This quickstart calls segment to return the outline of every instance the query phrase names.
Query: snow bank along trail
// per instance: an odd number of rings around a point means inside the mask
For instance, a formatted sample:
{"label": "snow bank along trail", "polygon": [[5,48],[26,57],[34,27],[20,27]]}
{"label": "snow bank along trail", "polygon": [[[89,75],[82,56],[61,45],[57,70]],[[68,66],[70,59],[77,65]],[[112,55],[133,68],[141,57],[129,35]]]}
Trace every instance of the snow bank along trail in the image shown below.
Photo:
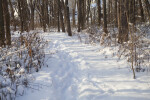
{"label": "snow bank along trail", "polygon": [[[44,86],[37,91],[29,93],[20,98],[27,98],[25,99],[17,99],[20,100],[34,100],[33,98],[36,100],[150,100],[150,87],[149,83],[150,81],[150,77],[144,73],[139,73],[136,80],[132,79],[132,72],[129,67],[125,60],[117,61],[117,57],[112,57],[112,51],[115,49],[108,48],[102,49],[102,47],[93,46],[81,43],[76,37],[69,37],[63,33],[43,33],[44,38],[49,41],[49,46],[45,49],[46,55],[46,59],[48,59],[44,62],[50,66],[41,70],[39,73],[36,73],[35,78],[36,78],[35,83],[39,83],[49,85],[48,87]],[[30,97],[33,97],[32,99],[26,99]]]}

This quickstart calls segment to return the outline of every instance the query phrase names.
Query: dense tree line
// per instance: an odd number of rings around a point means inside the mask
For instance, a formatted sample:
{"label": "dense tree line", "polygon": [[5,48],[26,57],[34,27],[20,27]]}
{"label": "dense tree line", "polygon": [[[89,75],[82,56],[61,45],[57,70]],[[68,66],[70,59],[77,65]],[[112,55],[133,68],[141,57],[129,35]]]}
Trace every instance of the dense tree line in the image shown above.
{"label": "dense tree line", "polygon": [[[33,30],[38,27],[42,27],[44,32],[48,30],[46,29],[57,28],[59,33],[61,29],[63,33],[64,32],[67,31],[69,36],[72,36],[71,28],[77,28],[78,32],[79,32],[87,28],[92,25],[95,25],[99,27],[103,26],[103,30],[106,35],[108,34],[108,27],[116,27],[118,30],[118,43],[122,43],[128,41],[129,29],[131,24],[135,26],[138,24],[142,24],[148,22],[150,23],[150,4],[149,0],[0,0],[0,46],[11,45],[10,25],[11,26],[13,26],[13,30],[16,31],[17,26],[21,32]],[[93,4],[95,2],[96,6],[92,6]]]}

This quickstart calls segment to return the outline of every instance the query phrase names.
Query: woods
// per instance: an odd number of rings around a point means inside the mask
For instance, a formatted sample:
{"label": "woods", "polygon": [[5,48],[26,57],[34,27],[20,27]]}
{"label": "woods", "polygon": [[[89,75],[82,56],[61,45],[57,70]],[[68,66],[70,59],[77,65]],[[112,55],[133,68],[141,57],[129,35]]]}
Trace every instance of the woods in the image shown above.
{"label": "woods", "polygon": [[[51,45],[54,50],[49,55],[54,55],[60,50],[55,51],[54,47],[57,45],[67,45],[67,39],[65,42],[66,37],[57,35],[59,42],[52,40],[54,39],[48,40],[47,39],[52,36],[48,34],[55,33],[64,34],[69,37],[68,41],[75,37],[83,44],[88,44],[94,46],[100,46],[100,50],[96,50],[96,52],[101,52],[106,49],[106,51],[111,52],[113,57],[117,57],[117,62],[121,59],[125,59],[128,64],[126,67],[130,69],[133,79],[135,79],[139,76],[137,74],[141,72],[148,72],[149,74],[150,68],[150,31],[150,0],[0,0],[0,71],[0,79],[1,75],[4,82],[9,77],[11,84],[15,84],[15,88],[14,91],[17,91],[17,84],[23,84],[18,82],[23,82],[19,79],[22,77],[26,79],[25,75],[27,75],[33,72],[37,72],[44,66],[48,66],[44,64],[45,56],[45,46]],[[0,100],[6,99],[7,95],[11,98],[11,93],[1,94],[0,90]],[[8,84],[3,85],[0,80],[0,88],[6,88]],[[85,55],[85,58],[92,57],[89,52],[89,55]],[[109,57],[103,52],[106,59],[112,57]],[[81,48],[77,46],[73,49],[78,49]],[[22,74],[20,71],[23,68],[24,70]],[[16,73],[21,76],[15,76]],[[63,49],[60,46],[59,49]],[[23,85],[27,85],[24,82]],[[68,43],[69,47],[71,45]],[[84,48],[81,46],[82,50]],[[44,39],[41,37],[44,36]],[[103,69],[104,71],[107,69]],[[104,63],[108,64],[107,62]],[[6,74],[7,78],[5,76]]]}
{"label": "woods", "polygon": [[[124,41],[128,41],[128,26],[130,27],[129,23],[133,23],[135,25],[140,23],[138,22],[145,22],[149,21],[150,17],[149,6],[150,5],[148,0],[137,0],[129,1],[127,0],[123,1],[113,0],[115,1],[107,0],[102,0],[104,1],[98,0],[81,0],[69,1],[69,7],[68,5],[68,1],[58,0],[57,1],[53,0],[47,0],[43,1],[39,0],[29,0],[28,2],[25,0],[18,0],[14,1],[8,0],[1,0],[1,22],[2,20],[1,30],[3,30],[2,26],[6,26],[5,32],[6,34],[6,44],[9,45],[11,44],[10,29],[10,25],[13,25],[15,31],[16,27],[20,27],[20,32],[32,30],[36,28],[42,27],[43,31],[47,31],[47,28],[57,27],[59,32],[60,30],[60,26],[63,32],[67,31],[69,36],[71,36],[71,27],[75,28],[76,27],[78,28],[78,32],[85,29],[94,24],[94,25],[99,26],[103,26],[103,31],[107,34],[108,32],[107,27],[115,26],[115,28],[118,24],[118,42],[121,43]],[[4,45],[3,37],[3,39],[0,40],[3,41],[2,45]],[[91,21],[90,25],[89,26],[89,21]],[[17,13],[17,16],[13,14]],[[77,13],[78,19],[76,16]],[[2,24],[5,22],[5,25]],[[16,25],[16,23],[20,23]],[[2,32],[3,34],[5,33],[1,31]],[[11,19],[9,17],[10,15]],[[4,35],[1,36],[4,37]],[[7,8],[9,7],[10,9]]]}
{"label": "woods", "polygon": [[[98,26],[103,26],[103,29],[106,34],[107,32],[107,25],[111,24],[120,25],[120,20],[123,16],[124,18],[128,17],[129,22],[125,21],[122,21],[127,23],[135,21],[134,22],[136,23],[138,18],[136,17],[140,16],[141,21],[149,21],[149,1],[147,0],[142,0],[144,1],[139,0],[135,0],[128,2],[128,0],[122,2],[117,0],[113,1],[109,0],[102,0],[104,1],[98,0],[82,0],[72,1],[70,0],[69,6],[69,16],[72,17],[71,23],[73,23],[69,25],[76,28],[75,24],[77,20],[78,21],[78,31],[82,30],[87,28],[89,24],[89,19],[91,22],[91,26],[93,22],[97,25]],[[4,1],[3,5],[5,5],[4,8],[7,8],[7,6],[11,6],[9,11],[11,14],[7,14],[8,18],[8,15],[11,16],[12,20],[16,20],[14,18],[14,12],[18,13],[18,17],[20,17],[20,22],[19,26],[21,31],[26,31],[33,30],[35,26],[37,27],[42,26],[44,31],[46,31],[46,28],[55,27],[57,26],[59,29],[59,26],[63,27],[63,19],[65,24],[65,27],[68,23],[67,19],[67,4],[66,6],[67,1],[64,2],[63,0],[59,1],[50,0],[42,1],[38,0],[22,1],[15,1],[11,2],[11,0],[7,1]],[[95,6],[96,11],[92,12],[92,5],[96,5]],[[76,19],[75,14],[76,13],[78,13],[78,19]],[[7,10],[2,12],[7,13]],[[14,5],[17,8],[13,8]],[[101,20],[102,16],[103,14],[103,19]],[[10,21],[14,23],[16,22],[14,21]],[[101,21],[102,21],[103,24],[101,24]],[[14,26],[15,29],[15,23],[13,26]],[[36,19],[33,17],[37,17]],[[119,29],[120,26],[117,28]],[[123,13],[125,14],[120,14]],[[61,22],[62,24],[59,23]],[[30,27],[32,28],[27,28]],[[64,32],[64,27],[63,30]],[[9,1],[9,5],[8,4]]]}
{"label": "woods", "polygon": [[[92,27],[98,27],[100,30],[102,26],[103,28],[103,33],[102,37],[101,44],[106,40],[105,38],[113,34],[110,29],[114,28],[116,33],[115,34],[117,40],[119,44],[123,44],[129,42],[129,41],[136,42],[133,38],[138,28],[137,26],[147,25],[147,22],[150,22],[150,2],[147,0],[113,0],[115,1],[109,0],[68,0],[32,0],[17,0],[13,1],[9,0],[0,0],[0,45],[1,47],[10,46],[11,44],[11,31],[16,31],[16,30],[20,31],[21,35],[24,31],[28,32],[35,29],[42,28],[44,32],[50,31],[51,29],[55,28],[58,32],[62,31],[63,32],[67,31],[68,35],[68,36],[72,36],[73,34],[72,30],[77,29],[77,32],[82,32],[82,31]],[[11,28],[12,26],[13,30],[11,30],[10,26]],[[94,34],[96,33],[92,33],[90,34]],[[149,29],[149,24],[148,27]]]}

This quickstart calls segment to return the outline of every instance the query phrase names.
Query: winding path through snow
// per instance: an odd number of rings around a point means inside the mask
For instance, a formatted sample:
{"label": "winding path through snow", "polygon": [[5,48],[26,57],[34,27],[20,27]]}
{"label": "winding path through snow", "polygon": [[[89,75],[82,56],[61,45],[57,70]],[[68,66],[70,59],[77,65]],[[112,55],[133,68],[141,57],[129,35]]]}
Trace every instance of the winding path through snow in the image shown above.
{"label": "winding path through snow", "polygon": [[150,77],[144,73],[139,73],[139,77],[136,80],[132,79],[132,72],[129,67],[125,60],[117,61],[117,57],[112,57],[112,52],[115,49],[109,48],[104,49],[101,47],[84,44],[79,41],[76,37],[69,37],[63,33],[43,33],[44,38],[49,41],[50,41],[48,46],[45,50],[46,54],[46,64],[50,67],[44,68],[38,73],[33,74],[36,79],[34,83],[42,84],[38,86],[38,90],[34,90],[30,89],[26,91],[24,97],[18,97],[17,100],[150,100],[150,85],[148,84],[150,81]]}

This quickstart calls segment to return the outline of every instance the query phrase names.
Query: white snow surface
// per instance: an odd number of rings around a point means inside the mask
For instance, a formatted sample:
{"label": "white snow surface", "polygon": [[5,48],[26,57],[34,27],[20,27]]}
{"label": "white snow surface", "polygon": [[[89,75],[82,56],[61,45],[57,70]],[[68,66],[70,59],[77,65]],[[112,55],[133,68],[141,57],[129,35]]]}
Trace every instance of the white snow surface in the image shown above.
{"label": "white snow surface", "polygon": [[[106,47],[105,49],[101,46],[95,46],[88,44],[81,43],[76,36],[70,37],[66,35],[68,34],[62,33],[42,33],[41,37],[43,37],[49,42],[47,47],[45,49],[46,56],[45,63],[45,67],[43,68],[37,73],[33,73],[34,78],[35,76],[35,81],[29,85],[31,87],[22,92],[25,94],[16,98],[18,100],[150,100],[150,76],[149,72],[142,72],[136,73],[136,79],[133,79],[132,72],[129,64],[125,61],[127,60],[122,58],[119,62],[117,57],[112,55],[116,48]],[[47,63],[48,67],[46,67]]]}

